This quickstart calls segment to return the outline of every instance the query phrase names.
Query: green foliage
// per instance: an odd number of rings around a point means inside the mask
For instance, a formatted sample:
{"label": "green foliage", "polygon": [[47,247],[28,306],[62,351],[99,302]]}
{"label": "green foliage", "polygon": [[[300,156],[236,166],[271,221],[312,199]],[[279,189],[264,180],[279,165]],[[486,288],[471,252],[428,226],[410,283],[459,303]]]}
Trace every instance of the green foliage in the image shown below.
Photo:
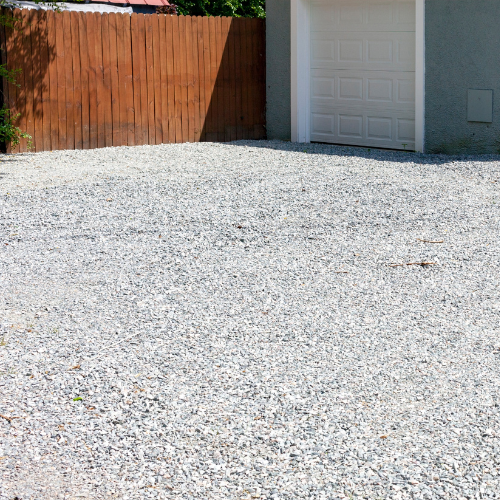
{"label": "green foliage", "polygon": [[181,15],[206,16],[250,17],[259,18],[265,18],[265,0],[172,0],[177,6],[178,13]]}
{"label": "green foliage", "polygon": [[22,138],[28,139],[28,149],[31,149],[32,144],[30,135],[24,132],[13,124],[21,114],[13,115],[10,109],[9,109],[4,105],[0,110],[0,141],[6,144],[10,143],[12,147],[17,146]]}

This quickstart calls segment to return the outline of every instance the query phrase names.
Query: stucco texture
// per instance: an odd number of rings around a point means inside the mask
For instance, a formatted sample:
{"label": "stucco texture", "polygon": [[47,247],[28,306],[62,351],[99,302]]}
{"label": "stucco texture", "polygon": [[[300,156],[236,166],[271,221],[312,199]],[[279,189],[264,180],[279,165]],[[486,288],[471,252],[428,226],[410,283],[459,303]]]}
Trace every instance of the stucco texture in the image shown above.
{"label": "stucco texture", "polygon": [[[454,154],[469,153],[500,153],[500,0],[426,0],[426,77],[425,148],[427,152]],[[467,98],[469,89],[493,89],[493,123],[467,122]]]}
{"label": "stucco texture", "polygon": [[291,57],[290,24],[290,0],[266,0],[266,74],[267,100],[266,115],[267,139],[291,140]]}

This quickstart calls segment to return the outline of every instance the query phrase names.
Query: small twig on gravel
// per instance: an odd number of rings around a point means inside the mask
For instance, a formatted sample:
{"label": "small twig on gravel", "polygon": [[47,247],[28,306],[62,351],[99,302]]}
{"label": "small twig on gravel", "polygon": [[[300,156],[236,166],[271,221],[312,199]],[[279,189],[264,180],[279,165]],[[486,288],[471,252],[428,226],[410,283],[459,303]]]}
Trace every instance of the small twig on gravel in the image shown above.
{"label": "small twig on gravel", "polygon": [[438,244],[444,243],[444,240],[434,241],[430,240],[426,240],[417,238],[417,241],[423,242],[427,243]]}
{"label": "small twig on gravel", "polygon": [[436,265],[436,263],[432,262],[414,262],[416,263],[397,264],[389,264],[389,267],[400,267],[417,265],[424,266],[432,265]]}
{"label": "small twig on gravel", "polygon": [[337,271],[333,273],[340,274],[347,274],[350,272],[344,271]]}
{"label": "small twig on gravel", "polygon": [[23,418],[24,417],[8,417],[4,415],[0,414],[0,417],[3,418],[11,423],[13,421],[11,420]]}

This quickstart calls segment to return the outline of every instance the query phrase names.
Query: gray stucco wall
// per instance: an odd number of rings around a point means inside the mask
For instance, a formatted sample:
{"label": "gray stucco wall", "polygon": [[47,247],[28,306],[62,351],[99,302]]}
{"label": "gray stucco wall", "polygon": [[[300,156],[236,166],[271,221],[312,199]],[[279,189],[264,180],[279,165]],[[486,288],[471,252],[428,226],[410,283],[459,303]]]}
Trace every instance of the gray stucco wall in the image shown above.
{"label": "gray stucco wall", "polygon": [[[426,83],[425,144],[427,152],[458,153],[500,153],[500,0],[426,0]],[[493,123],[467,122],[467,101],[468,89],[493,89]]]}
{"label": "gray stucco wall", "polygon": [[291,140],[291,96],[290,92],[291,78],[290,25],[290,0],[266,0],[266,78],[267,94],[266,123],[268,139]]}

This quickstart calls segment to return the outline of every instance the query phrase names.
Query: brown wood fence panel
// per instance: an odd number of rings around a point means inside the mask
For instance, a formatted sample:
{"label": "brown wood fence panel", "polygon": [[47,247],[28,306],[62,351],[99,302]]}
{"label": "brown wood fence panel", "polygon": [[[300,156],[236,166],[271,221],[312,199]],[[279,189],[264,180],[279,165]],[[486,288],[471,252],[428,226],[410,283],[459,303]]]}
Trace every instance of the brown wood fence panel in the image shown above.
{"label": "brown wood fence panel", "polygon": [[[18,86],[3,80],[0,86],[3,102],[15,113],[21,113],[15,124],[32,136],[32,151],[99,148],[113,146],[208,141],[230,141],[244,139],[260,139],[265,137],[265,25],[263,20],[254,19],[131,14],[38,11],[3,8],[1,13],[14,20],[15,28],[0,26],[1,64],[6,64],[8,69],[21,69],[17,78]],[[24,152],[28,150],[27,140],[23,140],[12,152]]]}

